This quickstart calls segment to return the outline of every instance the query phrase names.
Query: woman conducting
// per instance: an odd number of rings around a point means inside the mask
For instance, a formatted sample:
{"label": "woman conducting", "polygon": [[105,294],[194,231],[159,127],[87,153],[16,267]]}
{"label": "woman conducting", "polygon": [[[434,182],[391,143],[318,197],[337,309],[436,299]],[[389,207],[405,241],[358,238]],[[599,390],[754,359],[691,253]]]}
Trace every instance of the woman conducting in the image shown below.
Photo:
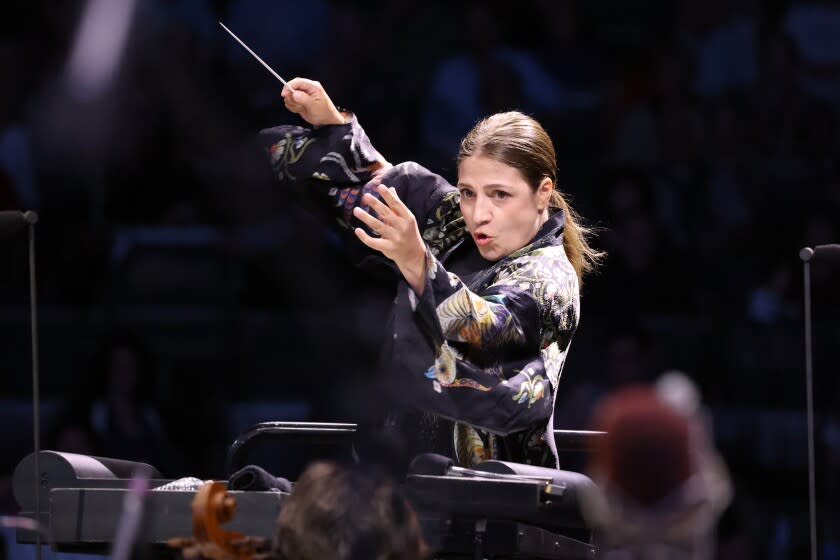
{"label": "woman conducting", "polygon": [[286,107],[311,126],[284,125],[263,131],[272,168],[279,181],[297,196],[334,210],[340,225],[348,232],[349,251],[367,261],[382,259],[394,270],[397,288],[387,328],[383,362],[391,408],[386,424],[402,435],[412,453],[431,451],[451,456],[465,467],[493,458],[546,466],[557,466],[552,421],[555,391],[579,316],[579,292],[583,275],[596,265],[601,255],[587,244],[586,232],[555,186],[556,158],[551,139],[537,121],[519,112],[497,113],[479,122],[462,141],[458,157],[458,180],[456,186],[412,161],[392,166],[375,150],[353,114],[337,109],[319,83],[296,77],[282,93]]}

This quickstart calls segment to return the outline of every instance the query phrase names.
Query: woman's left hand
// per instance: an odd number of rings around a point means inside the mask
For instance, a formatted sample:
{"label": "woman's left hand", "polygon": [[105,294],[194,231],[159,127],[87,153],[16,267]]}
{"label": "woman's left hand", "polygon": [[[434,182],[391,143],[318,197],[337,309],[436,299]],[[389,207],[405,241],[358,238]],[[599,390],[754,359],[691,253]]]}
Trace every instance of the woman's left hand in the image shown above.
{"label": "woman's left hand", "polygon": [[396,190],[380,184],[376,189],[382,197],[382,201],[370,194],[365,194],[361,202],[376,212],[376,217],[358,206],[353,209],[354,215],[380,237],[372,237],[361,228],[354,229],[357,237],[367,246],[380,252],[395,262],[406,280],[418,296],[422,295],[425,285],[426,246],[421,236],[414,216],[396,194]]}

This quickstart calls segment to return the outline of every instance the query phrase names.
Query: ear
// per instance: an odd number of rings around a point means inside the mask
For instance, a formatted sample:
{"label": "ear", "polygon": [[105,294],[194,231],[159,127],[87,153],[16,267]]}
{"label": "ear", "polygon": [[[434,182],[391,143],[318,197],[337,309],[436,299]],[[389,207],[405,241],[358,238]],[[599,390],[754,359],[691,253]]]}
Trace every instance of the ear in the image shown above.
{"label": "ear", "polygon": [[543,211],[549,206],[551,195],[554,189],[554,184],[552,180],[546,177],[542,181],[538,187],[536,192],[537,200],[537,206],[539,211]]}

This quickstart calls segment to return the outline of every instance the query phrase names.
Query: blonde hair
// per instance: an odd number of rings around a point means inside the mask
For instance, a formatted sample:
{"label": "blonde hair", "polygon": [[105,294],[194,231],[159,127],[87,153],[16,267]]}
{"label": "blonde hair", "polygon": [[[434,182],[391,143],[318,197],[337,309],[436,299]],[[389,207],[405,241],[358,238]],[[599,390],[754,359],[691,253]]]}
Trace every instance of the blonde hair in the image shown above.
{"label": "blonde hair", "polygon": [[556,155],[552,141],[546,131],[534,118],[517,111],[511,111],[491,115],[478,122],[462,140],[457,160],[459,165],[463,159],[475,155],[481,155],[518,169],[535,192],[545,178],[551,179],[554,187],[550,200],[550,207],[561,209],[565,219],[563,237],[564,250],[577,275],[579,284],[583,285],[583,276],[596,268],[606,255],[588,244],[593,231],[582,224],[581,218],[568,203],[557,187],[556,174]]}

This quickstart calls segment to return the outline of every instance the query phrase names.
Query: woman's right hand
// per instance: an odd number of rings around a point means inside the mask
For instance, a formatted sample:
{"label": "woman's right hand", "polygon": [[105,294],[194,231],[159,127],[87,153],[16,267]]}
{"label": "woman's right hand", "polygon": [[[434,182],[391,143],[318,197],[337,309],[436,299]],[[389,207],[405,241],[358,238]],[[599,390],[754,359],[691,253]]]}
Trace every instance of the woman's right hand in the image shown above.
{"label": "woman's right hand", "polygon": [[[284,86],[281,94],[287,109],[292,112],[300,114],[302,118],[310,124],[316,126],[335,124],[346,124],[346,119],[330,99],[320,82],[302,78],[294,78],[288,82],[288,86]],[[289,85],[294,91],[289,90]]]}

